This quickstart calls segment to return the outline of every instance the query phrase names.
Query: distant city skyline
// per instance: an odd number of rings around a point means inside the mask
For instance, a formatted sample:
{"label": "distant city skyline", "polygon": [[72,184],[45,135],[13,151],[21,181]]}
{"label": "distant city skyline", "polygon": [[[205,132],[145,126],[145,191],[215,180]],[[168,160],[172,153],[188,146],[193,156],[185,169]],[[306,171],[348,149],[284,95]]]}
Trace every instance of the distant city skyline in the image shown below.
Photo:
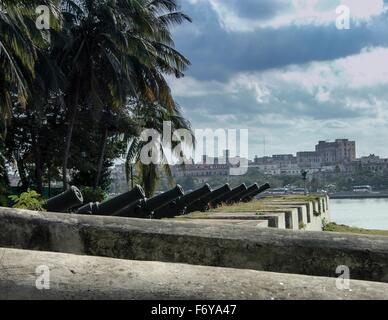
{"label": "distant city skyline", "polygon": [[[377,152],[369,151],[374,149],[378,150],[381,148],[376,148],[372,145],[367,145],[363,147],[357,140],[350,137],[336,137],[329,139],[320,139],[317,141],[313,141],[310,145],[308,141],[299,142],[286,148],[282,150],[276,146],[271,146],[268,142],[266,136],[266,152],[259,152],[252,157],[258,156],[260,157],[267,156],[271,156],[281,154],[290,154],[295,155],[299,152],[304,151],[313,151],[314,147],[317,143],[319,141],[332,142],[338,139],[347,139],[356,142],[357,147],[356,148],[356,158],[366,157],[370,155],[374,155],[379,156],[383,158],[388,158],[388,152],[381,154]],[[302,150],[297,146],[307,146]],[[271,152],[271,149],[278,150],[280,152]],[[264,146],[262,146],[263,151]],[[288,152],[284,150],[289,150]]]}
{"label": "distant city skyline", "polygon": [[[249,158],[264,155],[263,136],[266,137],[266,154],[294,153],[300,150],[306,150],[317,141],[344,137],[358,141],[357,157],[377,154],[387,158],[386,137],[388,133],[388,26],[388,6],[383,0],[320,0],[314,1],[258,0],[181,0],[182,10],[192,17],[194,22],[174,29],[174,35],[177,49],[183,52],[191,61],[192,65],[183,79],[170,79],[173,94],[194,128],[217,128],[250,129]],[[349,5],[351,15],[350,30],[337,30],[336,25],[336,7],[341,4]]]}

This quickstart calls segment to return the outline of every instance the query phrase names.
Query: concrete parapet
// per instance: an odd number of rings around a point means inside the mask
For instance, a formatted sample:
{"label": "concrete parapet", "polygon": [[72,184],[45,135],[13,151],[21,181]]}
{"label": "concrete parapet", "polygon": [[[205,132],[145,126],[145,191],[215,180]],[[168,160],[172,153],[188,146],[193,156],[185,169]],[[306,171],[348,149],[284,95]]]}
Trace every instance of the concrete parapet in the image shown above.
{"label": "concrete parapet", "polygon": [[285,228],[288,229],[295,230],[299,230],[299,225],[298,210],[294,208],[285,208],[284,210],[280,209],[272,211],[268,210],[260,210],[260,214],[264,215],[268,213],[272,213],[283,212],[285,216]]}
{"label": "concrete parapet", "polygon": [[[260,213],[256,212],[215,212],[198,216],[192,215],[185,216],[183,220],[190,221],[190,220],[195,221],[199,219],[206,219],[210,221],[219,219],[232,221],[237,219],[238,220],[257,220],[268,221],[267,224],[268,227],[273,228],[286,229],[289,222],[288,217],[285,212],[279,210],[277,211],[261,211]],[[177,220],[182,220],[181,218]]]}
{"label": "concrete parapet", "polygon": [[5,247],[50,251],[127,259],[186,263],[200,265],[217,266],[299,274],[336,277],[336,268],[340,265],[347,265],[350,270],[350,278],[355,279],[388,282],[388,237],[304,231],[281,230],[266,228],[253,228],[236,225],[189,223],[96,216],[87,216],[0,208],[0,246]]}
{"label": "concrete parapet", "polygon": [[[0,248],[0,268],[5,272],[0,272],[0,299],[95,299],[138,299],[157,300],[180,299],[239,300],[254,299],[258,300],[297,299],[388,299],[388,284],[353,280],[350,283],[350,290],[338,290],[334,278],[317,277],[227,268],[199,266],[169,263],[125,260],[47,252],[7,249]],[[36,266],[47,266],[49,271],[49,289],[38,290],[36,286],[37,277]]]}
{"label": "concrete parapet", "polygon": [[298,229],[305,229],[307,225],[311,220],[309,216],[307,214],[307,208],[305,204],[304,203],[300,204],[294,203],[288,203],[279,201],[277,202],[273,201],[275,202],[266,202],[264,203],[267,209],[268,208],[279,208],[279,210],[284,211],[281,208],[293,210],[291,209],[295,209],[297,211],[298,221]]}
{"label": "concrete parapet", "polygon": [[284,212],[274,212],[272,213],[262,213],[258,215],[258,219],[267,220],[268,220],[268,227],[282,229],[286,229],[286,217]]}
{"label": "concrete parapet", "polygon": [[[250,219],[223,219],[219,218],[215,219],[204,219],[196,218],[194,223],[211,224],[216,224],[237,225],[242,226],[259,227],[261,228],[268,227],[268,220]],[[190,222],[194,220],[190,219],[180,219],[176,221],[183,222]]]}

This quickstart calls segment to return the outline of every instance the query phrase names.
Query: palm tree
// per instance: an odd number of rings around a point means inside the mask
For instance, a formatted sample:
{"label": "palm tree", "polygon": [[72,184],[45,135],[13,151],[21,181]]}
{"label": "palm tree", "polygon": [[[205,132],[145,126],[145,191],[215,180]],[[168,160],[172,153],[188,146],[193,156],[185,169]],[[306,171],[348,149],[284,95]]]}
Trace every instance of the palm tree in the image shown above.
{"label": "palm tree", "polygon": [[[109,139],[121,137],[126,141],[137,134],[142,127],[129,120],[130,101],[136,101],[139,106],[149,106],[163,112],[157,123],[149,124],[159,128],[163,120],[179,116],[168,85],[164,77],[169,74],[180,78],[189,64],[188,60],[174,49],[174,44],[169,30],[172,25],[192,20],[179,11],[175,0],[0,0],[0,67],[3,72],[0,75],[0,126],[5,130],[5,121],[9,119],[13,108],[27,107],[28,114],[39,115],[47,109],[47,102],[55,98],[63,98],[59,108],[65,112],[67,131],[64,138],[62,162],[62,175],[64,188],[67,188],[67,172],[71,150],[73,133],[80,111],[92,107],[95,114],[102,114],[104,109],[115,115],[125,116],[120,121],[120,128],[113,130],[107,126],[102,126],[101,145],[95,184],[98,184]],[[35,26],[35,8],[42,4],[49,5],[60,18],[62,29],[49,31],[51,42],[47,43],[43,34]],[[27,162],[34,162],[34,183],[41,189],[45,162],[41,157],[42,151],[39,138],[42,132],[39,127],[30,130],[32,134],[32,146],[27,155]],[[63,84],[59,81],[63,76]],[[153,178],[148,178],[151,184]]]}
{"label": "palm tree", "polygon": [[152,103],[157,101],[173,109],[173,100],[168,86],[162,74],[172,74],[178,77],[183,76],[183,72],[189,64],[188,60],[175,50],[169,28],[173,24],[181,23],[190,18],[177,10],[176,0],[131,0],[103,1],[81,0],[77,1],[65,0],[62,3],[65,19],[65,29],[67,33],[66,45],[61,44],[58,50],[58,60],[64,71],[67,81],[67,85],[65,89],[65,102],[67,110],[68,128],[65,139],[62,168],[63,184],[67,188],[67,176],[68,162],[71,152],[72,137],[78,111],[84,105],[89,104],[100,110],[108,105],[113,108],[126,108],[127,99],[134,96]]}
{"label": "palm tree", "polygon": [[54,1],[46,0],[0,0],[0,67],[1,71],[0,76],[0,154],[2,158],[0,161],[0,176],[6,176],[4,169],[4,139],[6,134],[7,122],[11,116],[13,104],[17,103],[25,107],[28,99],[32,83],[35,77],[35,63],[40,49],[46,45],[42,32],[35,27],[35,22],[36,16],[35,9],[40,5],[48,5],[53,14],[57,12]]}
{"label": "palm tree", "polygon": [[[129,171],[132,164],[134,163],[136,167],[138,181],[143,187],[148,198],[152,196],[156,189],[161,174],[165,175],[171,184],[174,182],[168,157],[165,153],[162,145],[159,146],[160,163],[144,164],[141,158],[141,149],[149,142],[141,141],[139,137],[136,137],[131,140],[126,159],[126,164],[127,182],[129,179]],[[195,142],[191,130],[190,123],[182,117],[178,104],[174,104],[173,108],[165,107],[159,104],[150,104],[142,103],[134,106],[134,114],[137,122],[143,126],[143,129],[153,129],[160,133],[163,140],[163,129],[164,121],[170,121],[172,134],[178,129],[185,129],[190,131],[192,136],[192,141]],[[171,148],[175,153],[179,151],[175,148],[180,142],[172,141]],[[181,154],[172,154],[176,157],[181,157]]]}
{"label": "palm tree", "polygon": [[96,174],[93,187],[96,188],[100,186],[101,176],[102,178],[103,167],[109,143],[111,140],[113,144],[115,141],[126,142],[130,137],[139,136],[138,126],[133,117],[125,110],[119,110],[114,112],[109,108],[104,110],[102,119],[100,121],[100,127],[101,135],[100,148],[98,157],[97,174]]}
{"label": "palm tree", "polygon": [[116,1],[94,1],[88,0],[74,1],[66,0],[62,3],[65,19],[65,43],[58,43],[56,48],[58,63],[61,67],[66,77],[65,97],[64,97],[67,114],[68,127],[65,139],[62,166],[63,187],[67,189],[67,172],[73,133],[79,110],[86,105],[90,105],[101,111],[109,102],[114,107],[120,107],[125,105],[125,101],[128,94],[130,67],[125,56],[127,47],[124,29],[119,23],[121,14]]}
{"label": "palm tree", "polygon": [[10,117],[12,106],[12,102],[16,98],[19,103],[25,105],[28,97],[29,90],[29,86],[35,74],[35,62],[39,48],[45,44],[42,32],[35,27],[36,14],[35,9],[40,5],[47,5],[52,9],[52,13],[57,11],[53,1],[47,0],[0,0],[0,67],[2,71],[0,75],[0,119],[3,123],[3,129],[5,129],[4,122]]}

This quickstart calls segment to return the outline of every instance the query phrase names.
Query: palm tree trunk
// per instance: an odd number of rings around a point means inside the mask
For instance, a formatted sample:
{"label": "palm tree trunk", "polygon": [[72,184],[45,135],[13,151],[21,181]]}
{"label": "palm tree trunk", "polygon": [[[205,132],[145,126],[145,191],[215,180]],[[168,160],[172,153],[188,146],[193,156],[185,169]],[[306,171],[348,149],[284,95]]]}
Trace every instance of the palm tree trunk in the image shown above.
{"label": "palm tree trunk", "polygon": [[73,132],[76,118],[77,111],[77,107],[75,105],[72,110],[70,120],[65,140],[65,148],[63,156],[62,169],[62,175],[63,189],[64,191],[68,189],[67,169],[69,156],[70,156],[70,150],[72,139]]}
{"label": "palm tree trunk", "polygon": [[97,188],[99,185],[101,178],[102,170],[105,157],[106,150],[108,137],[108,130],[106,127],[103,136],[102,146],[100,154],[99,159],[97,170],[96,178],[95,179],[94,188]]}
{"label": "palm tree trunk", "polygon": [[17,167],[20,179],[22,183],[22,184],[21,188],[23,192],[27,191],[29,187],[29,180],[27,177],[25,169],[24,161],[21,159],[16,159]]}
{"label": "palm tree trunk", "polygon": [[36,190],[39,194],[43,194],[43,177],[42,164],[40,155],[37,155],[35,162],[35,166],[36,186],[37,190]]}
{"label": "palm tree trunk", "polygon": [[66,102],[66,106],[71,106],[70,115],[70,120],[65,140],[65,146],[62,163],[62,175],[63,189],[64,191],[68,189],[67,169],[68,165],[68,161],[70,154],[70,150],[75,123],[77,114],[77,109],[79,97],[80,87],[81,81],[79,76],[76,81],[74,99],[72,99],[72,95],[66,97],[70,98]]}
{"label": "palm tree trunk", "polygon": [[36,186],[36,191],[40,194],[44,193],[43,192],[43,180],[42,159],[42,155],[40,145],[39,133],[39,129],[37,125],[35,125],[32,131],[33,137],[32,142],[33,140],[32,151],[34,156],[35,174],[34,179],[34,183]]}

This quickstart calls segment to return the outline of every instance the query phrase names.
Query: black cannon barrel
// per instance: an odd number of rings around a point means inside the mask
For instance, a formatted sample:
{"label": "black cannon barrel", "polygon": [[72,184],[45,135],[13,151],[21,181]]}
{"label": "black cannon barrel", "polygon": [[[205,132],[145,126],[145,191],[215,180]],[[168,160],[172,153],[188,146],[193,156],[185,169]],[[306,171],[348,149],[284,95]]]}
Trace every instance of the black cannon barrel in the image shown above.
{"label": "black cannon barrel", "polygon": [[150,212],[150,213],[162,207],[172,201],[184,195],[184,191],[182,187],[180,185],[176,185],[176,187],[170,190],[159,195],[153,197],[147,200],[144,207],[146,211]]}
{"label": "black cannon barrel", "polygon": [[100,215],[111,215],[123,208],[138,200],[145,199],[145,193],[143,189],[140,185],[136,185],[133,189],[109,200],[103,202],[99,204],[98,213]]}
{"label": "black cannon barrel", "polygon": [[267,183],[261,185],[258,190],[253,191],[245,196],[241,198],[241,201],[246,202],[248,202],[254,199],[254,197],[263,192],[269,189],[270,187],[271,186]]}
{"label": "black cannon barrel", "polygon": [[44,205],[44,207],[47,211],[56,212],[65,212],[72,208],[83,204],[83,197],[81,192],[76,186],[71,186],[68,190],[52,198],[48,199]]}
{"label": "black cannon barrel", "polygon": [[174,200],[178,198],[184,194],[183,188],[178,184],[176,187],[166,192],[148,199],[144,200],[139,200],[125,207],[114,214],[115,216],[132,217],[144,218],[152,216],[153,212]]}
{"label": "black cannon barrel", "polygon": [[254,183],[254,184],[245,189],[238,193],[227,201],[229,203],[237,203],[241,201],[244,197],[254,192],[259,190],[259,185],[256,183]]}
{"label": "black cannon barrel", "polygon": [[209,203],[214,199],[230,191],[231,191],[231,189],[228,183],[213,191],[209,194],[192,203],[192,204],[187,207],[186,212],[186,213],[190,213],[196,211],[205,211],[209,210]]}
{"label": "black cannon barrel", "polygon": [[142,212],[142,209],[146,200],[144,200],[140,199],[123,208],[117,212],[113,214],[113,216],[128,217],[140,217]]}
{"label": "black cannon barrel", "polygon": [[185,195],[184,195],[177,200],[177,204],[180,205],[187,207],[189,205],[193,203],[197,200],[211,193],[212,191],[210,185],[206,183],[205,185]]}
{"label": "black cannon barrel", "polygon": [[93,214],[93,215],[98,213],[99,207],[99,202],[91,202],[89,203],[88,203],[79,208],[78,209],[76,212],[78,214]]}
{"label": "black cannon barrel", "polygon": [[93,202],[86,204],[77,210],[77,214],[83,214],[104,215],[112,215],[120,210],[125,207],[138,200],[145,199],[145,193],[142,187],[137,184],[133,189],[120,195],[113,198],[105,201],[101,203]]}
{"label": "black cannon barrel", "polygon": [[222,195],[215,199],[210,203],[211,207],[216,207],[226,202],[233,197],[243,191],[247,189],[247,188],[245,184],[241,184],[241,185]]}
{"label": "black cannon barrel", "polygon": [[158,219],[172,217],[185,214],[187,207],[199,199],[211,193],[211,188],[208,183],[204,185],[204,186],[184,195],[177,199],[162,207],[155,211],[153,217]]}
{"label": "black cannon barrel", "polygon": [[254,184],[248,187],[246,191],[245,191],[241,194],[238,195],[238,198],[236,197],[233,198],[234,201],[241,201],[245,198],[256,192],[258,192],[260,188],[258,184],[256,183],[254,183]]}

